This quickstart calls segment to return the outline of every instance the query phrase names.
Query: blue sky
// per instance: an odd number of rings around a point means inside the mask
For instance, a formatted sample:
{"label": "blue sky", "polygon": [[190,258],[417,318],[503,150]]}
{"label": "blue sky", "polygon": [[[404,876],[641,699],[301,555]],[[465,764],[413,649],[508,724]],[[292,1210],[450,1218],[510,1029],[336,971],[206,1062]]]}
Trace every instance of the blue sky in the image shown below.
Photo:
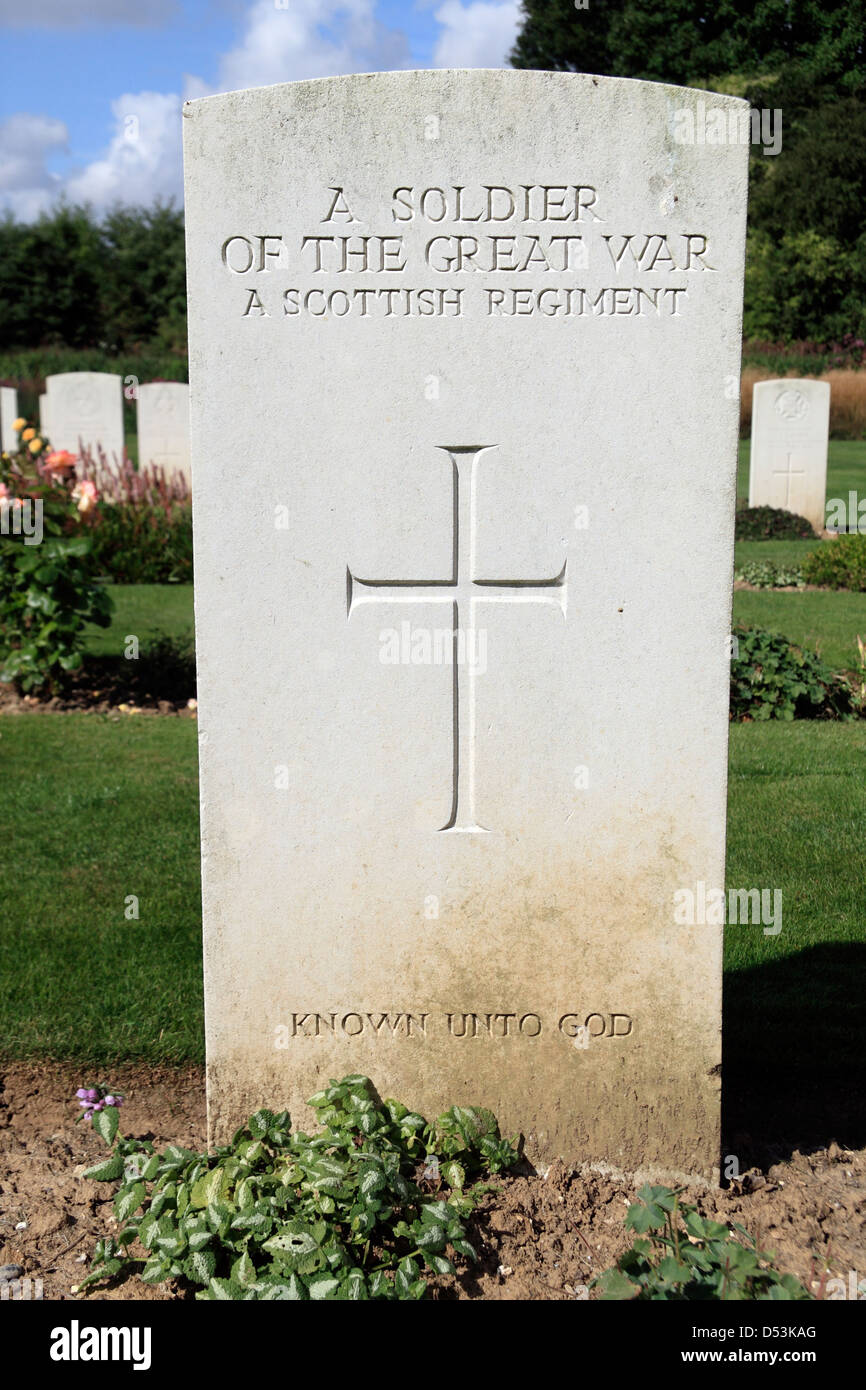
{"label": "blue sky", "polygon": [[519,0],[0,0],[0,207],[29,220],[62,196],[103,209],[119,201],[149,203],[157,197],[181,199],[180,108],[184,99],[223,90],[347,72],[403,68],[504,66],[519,23]]}

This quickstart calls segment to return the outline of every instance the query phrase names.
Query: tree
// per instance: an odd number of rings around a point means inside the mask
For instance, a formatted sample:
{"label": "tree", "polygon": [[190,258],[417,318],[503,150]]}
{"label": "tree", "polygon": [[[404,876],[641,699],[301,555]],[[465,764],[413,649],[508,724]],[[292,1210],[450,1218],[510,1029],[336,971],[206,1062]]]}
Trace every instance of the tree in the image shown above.
{"label": "tree", "polygon": [[513,67],[587,72],[714,88],[717,80],[740,74],[744,82],[770,74],[778,81],[788,69],[796,69],[810,85],[828,85],[845,92],[861,91],[866,83],[863,48],[866,41],[866,7],[863,0],[758,0],[753,4],[723,0],[711,5],[693,0],[588,0],[587,8],[578,10],[572,0],[524,0],[524,23],[511,55]]}

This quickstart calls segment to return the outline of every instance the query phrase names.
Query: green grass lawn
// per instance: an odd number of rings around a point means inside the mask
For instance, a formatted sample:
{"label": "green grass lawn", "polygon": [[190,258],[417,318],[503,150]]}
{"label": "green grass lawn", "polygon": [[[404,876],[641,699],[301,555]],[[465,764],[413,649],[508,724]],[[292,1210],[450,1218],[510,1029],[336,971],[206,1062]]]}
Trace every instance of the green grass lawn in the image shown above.
{"label": "green grass lawn", "polygon": [[[195,720],[165,718],[115,718],[99,715],[20,715],[0,719],[0,844],[0,1050],[18,1056],[50,1056],[94,1063],[137,1057],[152,1062],[203,1058],[196,729]],[[126,918],[128,896],[138,897],[138,920]]]}
{"label": "green grass lawn", "polygon": [[[866,496],[866,440],[830,440],[828,453],[827,498],[839,497],[847,500],[849,490],[854,490],[862,497]],[[747,500],[749,488],[749,472],[750,440],[740,440],[737,487],[737,497]]]}
{"label": "green grass lawn", "polygon": [[791,592],[737,590],[734,594],[733,617],[735,624],[740,622],[779,632],[798,645],[817,651],[832,668],[838,670],[857,670],[859,660],[856,637],[859,633],[866,641],[866,594],[820,590]]}
{"label": "green grass lawn", "polygon": [[770,561],[778,565],[802,565],[806,556],[821,546],[834,544],[832,540],[814,540],[790,540],[736,541],[735,546],[735,567],[755,561],[759,562]]}
{"label": "green grass lawn", "polygon": [[173,585],[141,584],[137,585],[107,585],[115,606],[111,627],[104,629],[93,626],[88,627],[86,635],[86,649],[94,655],[115,655],[123,652],[126,635],[136,635],[140,642],[161,634],[177,636],[193,632],[193,585]]}

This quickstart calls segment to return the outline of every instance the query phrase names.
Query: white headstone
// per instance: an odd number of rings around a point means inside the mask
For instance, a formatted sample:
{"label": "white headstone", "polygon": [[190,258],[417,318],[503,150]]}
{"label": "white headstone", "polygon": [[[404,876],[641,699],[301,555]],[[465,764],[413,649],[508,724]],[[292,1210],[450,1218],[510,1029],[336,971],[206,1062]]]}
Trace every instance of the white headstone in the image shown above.
{"label": "white headstone", "polygon": [[168,475],[174,472],[180,472],[189,484],[190,478],[189,389],[187,383],[169,382],[143,384],[138,388],[137,413],[139,467],[152,463],[164,469]]}
{"label": "white headstone", "polygon": [[78,453],[81,442],[93,452],[98,446],[105,452],[109,464],[122,459],[124,445],[122,384],[120,375],[94,372],[75,372],[48,376],[46,382],[51,433],[50,441],[55,449]]}
{"label": "white headstone", "polygon": [[[523,1130],[531,1154],[654,1174],[718,1173],[722,925],[701,918],[724,884],[729,624],[738,411],[724,384],[738,373],[748,146],[680,143],[676,113],[704,111],[706,94],[635,81],[533,71],[424,71],[341,77],[218,95],[184,107],[209,1107],[212,1136],[223,1136],[256,1105],[289,1106],[298,1122],[321,1079],[357,1072],[431,1116],[453,1103],[489,1105],[508,1134]],[[713,94],[713,103],[736,118],[746,104]]]}
{"label": "white headstone", "polygon": [[50,415],[47,391],[39,395],[39,426],[41,435],[50,443],[53,445],[53,438],[50,423]]}
{"label": "white headstone", "polygon": [[18,417],[17,392],[15,388],[5,386],[0,388],[0,449],[4,452],[14,452],[18,446],[17,434],[13,426],[15,421]]}
{"label": "white headstone", "polygon": [[751,433],[749,507],[772,506],[806,517],[818,532],[824,529],[829,428],[830,384],[816,379],[780,379],[755,383],[753,392]]}

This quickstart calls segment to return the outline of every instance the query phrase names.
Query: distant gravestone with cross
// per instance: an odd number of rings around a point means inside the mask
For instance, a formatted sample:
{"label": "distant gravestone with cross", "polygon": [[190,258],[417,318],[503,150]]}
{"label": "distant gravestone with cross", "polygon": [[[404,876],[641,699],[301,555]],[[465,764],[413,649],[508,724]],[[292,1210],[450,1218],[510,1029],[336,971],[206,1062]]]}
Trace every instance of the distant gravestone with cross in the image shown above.
{"label": "distant gravestone with cross", "polygon": [[167,477],[178,472],[190,484],[189,405],[189,388],[186,383],[172,382],[143,383],[137,390],[138,455],[139,465],[153,464],[164,470]]}
{"label": "distant gravestone with cross", "polygon": [[75,372],[51,375],[46,378],[47,413],[51,444],[55,450],[67,450],[77,455],[82,444],[92,456],[94,464],[98,464],[98,450],[102,451],[109,465],[119,464],[123,459],[124,438],[121,376],[113,374],[94,372]]}
{"label": "distant gravestone with cross", "polygon": [[755,383],[753,394],[750,465],[749,506],[774,506],[806,517],[818,533],[824,529],[829,424],[830,384],[814,379],[780,379]]}
{"label": "distant gravestone with cross", "polygon": [[[184,107],[209,1116],[217,1140],[256,1106],[288,1107],[303,1125],[305,1099],[327,1078],[357,1072],[431,1116],[454,1103],[490,1106],[508,1134],[523,1131],[530,1154],[674,1178],[718,1174],[722,927],[677,920],[675,893],[724,883],[729,617],[738,411],[725,385],[738,366],[748,148],[685,146],[675,138],[675,109],[702,99],[691,91],[575,74],[504,71],[428,71],[339,77],[203,98]],[[676,565],[659,538],[676,535]]]}

